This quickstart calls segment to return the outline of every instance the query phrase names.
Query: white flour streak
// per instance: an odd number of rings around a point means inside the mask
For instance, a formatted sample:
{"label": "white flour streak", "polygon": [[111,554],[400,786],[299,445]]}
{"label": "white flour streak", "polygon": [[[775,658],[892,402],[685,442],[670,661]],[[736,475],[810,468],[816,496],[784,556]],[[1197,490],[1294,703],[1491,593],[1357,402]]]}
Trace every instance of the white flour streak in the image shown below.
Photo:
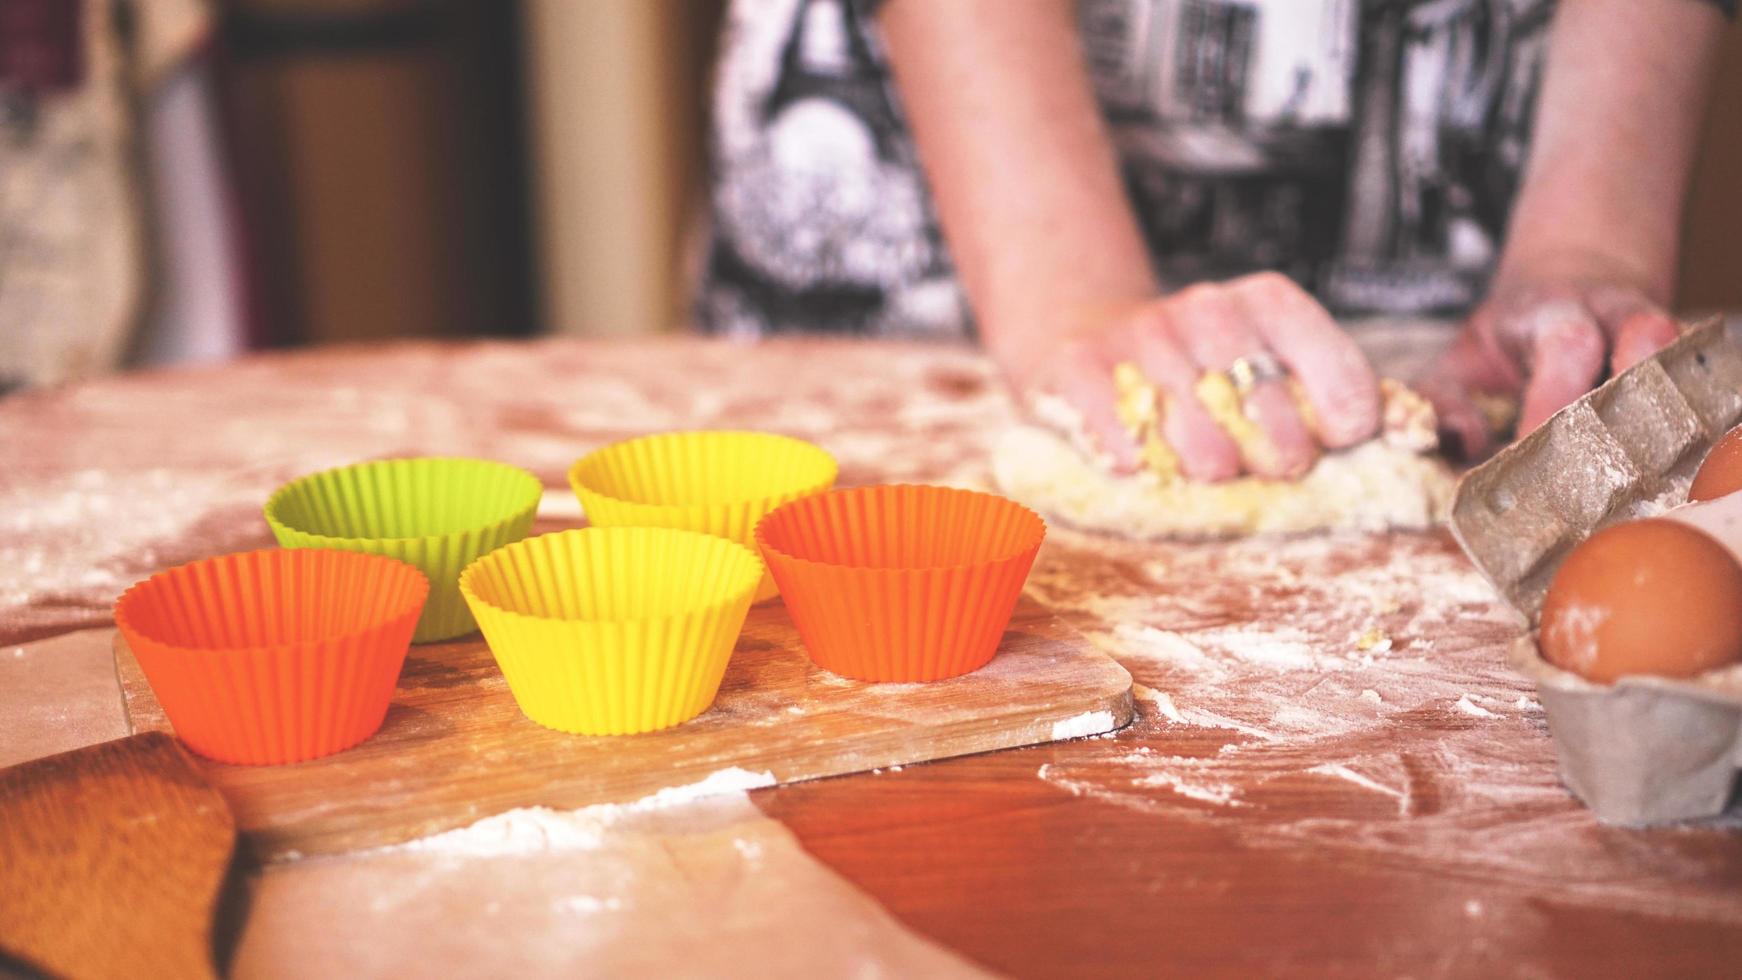
{"label": "white flour streak", "polygon": [[1239,806],[1243,805],[1236,797],[1239,791],[1235,786],[1225,783],[1203,783],[1191,781],[1180,773],[1169,771],[1159,771],[1134,780],[1132,785],[1142,787],[1164,787],[1184,797],[1221,806]]}
{"label": "white flour streak", "polygon": [[607,828],[621,818],[624,808],[617,805],[600,805],[579,810],[563,812],[541,807],[520,808],[490,817],[465,827],[413,841],[384,850],[437,853],[475,857],[522,854],[546,851],[595,850],[603,845]]}
{"label": "white flour streak", "polygon": [[1062,720],[1054,723],[1051,730],[1051,740],[1058,741],[1101,734],[1112,730],[1115,726],[1114,716],[1109,710],[1084,713],[1069,719]]}
{"label": "white flour streak", "polygon": [[614,897],[601,898],[590,895],[573,895],[562,897],[556,900],[556,907],[561,911],[584,915],[596,914],[600,912],[621,910],[624,904],[620,898]]}
{"label": "white flour streak", "polygon": [[774,785],[772,772],[757,773],[730,766],[692,784],[666,788],[632,803],[596,805],[572,811],[559,811],[544,807],[530,807],[511,810],[464,827],[385,849],[391,851],[426,852],[474,857],[523,854],[554,850],[595,850],[604,845],[608,830],[627,816],[678,806],[711,797],[738,794],[750,789]]}
{"label": "white flour streak", "polygon": [[1186,723],[1185,719],[1168,695],[1143,685],[1133,683],[1133,696],[1139,700],[1148,701],[1155,705],[1160,715],[1168,720],[1178,723]]}
{"label": "white flour streak", "polygon": [[1356,785],[1397,799],[1400,816],[1407,814],[1410,801],[1410,796],[1407,790],[1400,790],[1386,785],[1361,774],[1341,764],[1329,763],[1313,767],[1306,771],[1328,775],[1345,780]]}
{"label": "white flour streak", "polygon": [[[1240,788],[1227,781],[1201,775],[1214,767],[1210,760],[1160,755],[1147,747],[1139,747],[1102,761],[1122,768],[1127,773],[1137,769],[1137,774],[1123,776],[1124,785],[1136,789],[1165,789],[1175,796],[1220,807],[1237,807],[1246,805],[1238,799]],[[1049,763],[1041,766],[1037,773],[1042,780],[1057,785],[1078,796],[1086,795],[1124,805],[1130,797],[1115,788],[1104,786],[1086,773],[1081,778],[1071,775],[1072,766]]]}
{"label": "white flour streak", "polygon": [[1459,697],[1453,706],[1458,710],[1473,717],[1484,718],[1496,718],[1500,716],[1475,703],[1467,693]]}
{"label": "white flour streak", "polygon": [[1612,610],[1606,606],[1577,604],[1560,608],[1558,616],[1545,620],[1543,627],[1543,640],[1546,645],[1552,640],[1571,657],[1574,667],[1587,672],[1597,657],[1597,636],[1602,626],[1612,616]]}
{"label": "white flour streak", "polygon": [[771,771],[753,772],[737,767],[730,767],[716,771],[700,781],[682,786],[665,788],[631,806],[645,808],[660,808],[689,802],[707,797],[773,786],[777,782]]}
{"label": "white flour streak", "polygon": [[1137,623],[1120,622],[1115,628],[1110,638],[1103,635],[1097,635],[1097,645],[1107,650],[1122,653],[1141,651],[1144,656],[1185,668],[1208,671],[1218,669],[1217,663],[1198,646],[1176,633]]}

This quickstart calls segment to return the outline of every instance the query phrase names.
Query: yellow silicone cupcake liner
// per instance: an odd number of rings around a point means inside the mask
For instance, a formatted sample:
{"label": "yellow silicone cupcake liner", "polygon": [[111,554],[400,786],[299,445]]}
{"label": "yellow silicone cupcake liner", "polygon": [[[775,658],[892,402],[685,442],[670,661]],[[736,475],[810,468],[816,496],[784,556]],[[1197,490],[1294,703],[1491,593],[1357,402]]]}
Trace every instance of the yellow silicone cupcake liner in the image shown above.
{"label": "yellow silicone cupcake liner", "polygon": [[457,588],[459,573],[479,556],[524,537],[530,528],[544,489],[535,475],[507,464],[477,459],[429,457],[368,462],[316,473],[291,482],[274,493],[265,506],[265,516],[280,544],[287,548],[329,548],[377,554],[401,560],[420,569],[430,581],[429,597],[413,638],[417,643],[448,639],[474,631],[475,623]]}
{"label": "yellow silicone cupcake liner", "polygon": [[713,703],[764,568],[750,549],[720,537],[672,528],[623,527],[570,530],[532,537],[482,557],[461,573],[459,589],[471,608],[520,708],[533,722],[568,733],[594,735],[632,734],[671,727],[699,715]]}
{"label": "yellow silicone cupcake liner", "polygon": [[[781,504],[830,489],[839,471],[835,460],[817,446],[795,438],[760,432],[701,431],[659,434],[632,439],[601,448],[576,462],[567,474],[591,524],[602,527],[623,526],[672,527],[719,535],[754,549],[752,534],[759,519]],[[754,598],[759,603],[778,594],[773,579],[764,573]]]}

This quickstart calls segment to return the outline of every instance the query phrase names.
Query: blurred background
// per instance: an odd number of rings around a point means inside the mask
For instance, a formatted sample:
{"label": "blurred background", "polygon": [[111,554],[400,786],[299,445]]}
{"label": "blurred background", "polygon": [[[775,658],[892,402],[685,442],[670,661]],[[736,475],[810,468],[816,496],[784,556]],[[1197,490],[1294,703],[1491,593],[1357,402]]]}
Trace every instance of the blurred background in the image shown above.
{"label": "blurred background", "polygon": [[[684,329],[704,210],[706,95],[722,0],[0,0],[0,390],[62,380],[123,366],[220,360],[246,350],[381,338],[640,333]],[[1733,30],[1689,209],[1679,303],[1683,309],[1742,308],[1742,250],[1734,246],[1742,197],[1742,34]]]}
{"label": "blurred background", "polygon": [[0,389],[79,376],[112,366],[221,359],[247,349],[395,337],[623,333],[675,329],[686,319],[689,248],[701,213],[705,80],[723,3],[716,0],[0,0]]}

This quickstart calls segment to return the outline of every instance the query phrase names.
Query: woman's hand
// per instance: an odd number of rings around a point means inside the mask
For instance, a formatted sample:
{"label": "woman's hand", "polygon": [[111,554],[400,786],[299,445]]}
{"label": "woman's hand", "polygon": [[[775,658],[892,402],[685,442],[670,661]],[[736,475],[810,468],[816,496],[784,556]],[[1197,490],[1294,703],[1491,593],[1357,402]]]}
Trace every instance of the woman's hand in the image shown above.
{"label": "woman's hand", "polygon": [[[1161,299],[1149,257],[1121,178],[1119,164],[1084,67],[1072,0],[960,0],[946,4],[891,0],[879,12],[893,73],[933,191],[935,205],[984,342],[1026,397],[1068,409],[1096,453],[1124,473],[1137,468],[1140,448],[1119,416],[1114,368],[1129,363],[1155,387],[1159,433],[1186,477],[1213,481],[1246,472],[1288,477],[1306,471],[1323,447],[1348,445],[1374,433],[1379,411],[1376,379],[1357,349],[1312,299],[1281,275],[1255,275],[1223,284],[1200,285]],[[1197,390],[1204,380],[1223,382],[1207,405]]]}
{"label": "woman's hand", "polygon": [[1517,401],[1517,434],[1526,434],[1609,375],[1622,372],[1677,337],[1677,322],[1642,289],[1613,276],[1553,274],[1498,282],[1488,298],[1466,322],[1451,350],[1419,387],[1435,405],[1444,442],[1453,453],[1479,459],[1495,448],[1493,421],[1481,409],[1477,400],[1488,395]]}
{"label": "woman's hand", "polygon": [[891,0],[878,13],[896,82],[959,277],[971,302],[983,341],[1029,401],[1066,407],[1097,454],[1125,473],[1138,468],[1140,448],[1120,416],[1114,369],[1129,363],[1157,390],[1153,409],[1163,441],[1185,477],[1216,481],[1249,472],[1270,476],[1296,476],[1310,467],[1322,448],[1346,446],[1375,434],[1380,410],[1376,378],[1359,351],[1315,301],[1281,275],[1267,274],[1196,286],[1162,299],[1085,66],[1072,0],[959,0],[946,4]]}
{"label": "woman's hand", "polygon": [[1378,380],[1359,349],[1314,299],[1281,274],[1259,273],[1220,283],[1196,285],[1166,297],[1079,310],[1066,341],[1006,358],[1017,388],[1032,404],[1051,395],[1073,410],[1094,453],[1122,473],[1138,469],[1142,451],[1120,408],[1114,369],[1123,362],[1134,366],[1155,389],[1159,432],[1187,479],[1219,481],[1245,473],[1278,478],[1298,477],[1310,468],[1323,449],[1347,447],[1375,435],[1381,418]]}
{"label": "woman's hand", "polygon": [[1725,21],[1714,4],[1588,0],[1556,6],[1531,155],[1490,297],[1470,318],[1452,351],[1422,386],[1437,407],[1449,448],[1477,457],[1492,449],[1492,433],[1474,404],[1479,395],[1519,397],[1518,433],[1525,434],[1613,372],[1623,370],[1674,338],[1678,330],[1663,309],[1673,294],[1681,213],[1701,121],[1710,95]]}

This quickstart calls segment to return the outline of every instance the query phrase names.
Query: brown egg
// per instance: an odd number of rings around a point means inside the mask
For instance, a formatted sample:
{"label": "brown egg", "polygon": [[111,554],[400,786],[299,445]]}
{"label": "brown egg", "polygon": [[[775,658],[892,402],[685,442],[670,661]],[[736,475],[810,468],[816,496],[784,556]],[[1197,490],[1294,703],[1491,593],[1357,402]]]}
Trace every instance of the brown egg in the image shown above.
{"label": "brown egg", "polygon": [[1704,501],[1724,496],[1742,489],[1742,425],[1727,432],[1711,449],[1701,465],[1690,487],[1689,501]]}
{"label": "brown egg", "polygon": [[1605,684],[1630,673],[1685,677],[1742,659],[1742,566],[1719,542],[1689,525],[1662,519],[1648,519],[1615,525],[1598,532],[1576,548],[1558,569],[1542,606],[1540,648],[1549,663]]}

